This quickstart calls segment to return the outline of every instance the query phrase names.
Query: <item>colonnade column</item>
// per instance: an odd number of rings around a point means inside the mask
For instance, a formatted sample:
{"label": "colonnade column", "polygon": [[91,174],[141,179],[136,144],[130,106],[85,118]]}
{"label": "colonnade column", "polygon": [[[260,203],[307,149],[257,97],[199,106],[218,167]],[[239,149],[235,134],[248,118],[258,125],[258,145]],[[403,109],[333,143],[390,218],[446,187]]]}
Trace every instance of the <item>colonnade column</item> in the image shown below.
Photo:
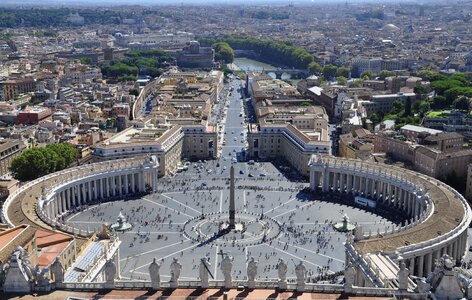
{"label": "colonnade column", "polygon": [[333,191],[337,192],[338,190],[338,185],[339,173],[337,172],[336,171],[333,175]]}
{"label": "colonnade column", "polygon": [[426,264],[425,268],[426,274],[424,275],[428,276],[431,272],[432,268],[432,254],[431,252],[427,254],[426,255]]}
{"label": "colonnade column", "polygon": [[139,187],[140,185],[140,190],[141,192],[145,192],[146,191],[145,186],[145,173],[146,172],[142,171],[139,176],[140,183]]}
{"label": "colonnade column", "polygon": [[375,187],[376,181],[373,179],[371,179],[371,195],[372,199],[374,199],[374,195],[376,191],[376,185]]}
{"label": "colonnade column", "polygon": [[424,255],[420,255],[419,257],[418,268],[418,275],[419,277],[423,277],[424,261]]}
{"label": "colonnade column", "polygon": [[119,176],[116,176],[118,183],[118,196],[121,196],[123,194],[122,179],[122,175],[117,175]]}
{"label": "colonnade column", "polygon": [[[86,184],[85,182],[83,183],[78,185],[79,190],[80,188],[81,195],[81,199],[80,204],[82,205],[86,203],[86,199],[87,193],[86,188]],[[81,187],[82,185],[82,189]]]}
{"label": "colonnade column", "polygon": [[346,180],[347,178],[347,192],[350,193],[352,192],[352,186],[353,176],[355,175],[348,174]]}
{"label": "colonnade column", "polygon": [[135,177],[136,173],[132,173],[131,176],[131,189],[132,193],[135,193]]}
{"label": "colonnade column", "polygon": [[153,191],[154,193],[157,192],[158,184],[157,186],[158,182],[158,173],[157,169],[156,169],[152,171],[153,181]]}
{"label": "colonnade column", "polygon": [[88,197],[88,202],[92,202],[93,197],[92,194],[93,190],[92,192],[92,181],[88,181],[87,184],[88,189],[88,193],[89,199]]}
{"label": "colonnade column", "polygon": [[415,257],[411,257],[409,261],[409,268],[410,274],[414,274],[415,268]]}
{"label": "colonnade column", "polygon": [[129,194],[129,187],[128,178],[129,174],[125,174],[125,194]]}
{"label": "colonnade column", "polygon": [[94,180],[94,184],[93,182],[94,188],[94,199],[95,201],[98,200],[98,186],[99,178],[98,180]]}

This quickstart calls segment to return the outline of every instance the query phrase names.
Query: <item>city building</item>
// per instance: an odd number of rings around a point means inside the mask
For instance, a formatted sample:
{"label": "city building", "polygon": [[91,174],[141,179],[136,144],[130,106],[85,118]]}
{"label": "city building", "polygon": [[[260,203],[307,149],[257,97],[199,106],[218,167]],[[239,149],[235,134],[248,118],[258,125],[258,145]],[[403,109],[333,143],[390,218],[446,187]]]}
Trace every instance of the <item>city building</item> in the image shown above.
{"label": "city building", "polygon": [[0,141],[0,177],[8,173],[12,162],[14,158],[21,154],[26,148],[25,142],[21,140],[8,139],[4,139]]}
{"label": "city building", "polygon": [[115,44],[122,47],[125,47],[131,50],[168,49],[181,49],[185,47],[188,43],[195,40],[194,34],[187,32],[177,32],[173,33],[163,32],[156,32],[158,33],[136,34],[125,34],[119,33],[115,34]]}
{"label": "city building", "polygon": [[51,111],[49,108],[39,107],[31,107],[27,106],[24,110],[18,112],[17,118],[16,119],[16,123],[19,124],[31,125],[32,124],[37,124],[44,120],[52,115]]}
{"label": "city building", "polygon": [[348,133],[339,136],[339,156],[348,158],[366,160],[370,159],[374,149],[373,140],[374,136],[371,132],[365,129],[360,128]]}
{"label": "city building", "polygon": [[391,132],[384,132],[376,134],[374,140],[374,148],[375,152],[382,152],[386,153],[395,160],[404,162],[419,172],[437,178],[443,179],[453,174],[460,177],[465,177],[467,173],[467,165],[472,162],[472,150],[463,148],[463,138],[460,134],[452,133],[447,133],[423,127],[409,125],[405,125],[401,129],[399,133]]}
{"label": "city building", "polygon": [[451,132],[456,132],[468,137],[472,137],[472,119],[471,115],[465,112],[457,110],[444,110],[439,113],[437,112],[431,112],[426,115],[423,121],[423,126],[431,128]]}
{"label": "city building", "polygon": [[0,96],[0,100],[7,101],[13,100],[16,96],[20,94],[31,93],[36,91],[36,81],[32,78],[24,78],[20,79],[11,79],[0,82],[1,87],[0,90],[4,92]]}
{"label": "city building", "polygon": [[[258,125],[249,125],[248,132],[248,159],[271,160],[277,158],[282,158],[286,160],[304,176],[308,176],[308,162],[312,154],[317,153],[330,153],[330,143],[328,134],[327,117],[325,113],[324,117],[314,117],[309,115],[296,117],[292,122],[286,120],[285,118],[264,120],[260,121]],[[298,122],[298,125],[293,124]]]}

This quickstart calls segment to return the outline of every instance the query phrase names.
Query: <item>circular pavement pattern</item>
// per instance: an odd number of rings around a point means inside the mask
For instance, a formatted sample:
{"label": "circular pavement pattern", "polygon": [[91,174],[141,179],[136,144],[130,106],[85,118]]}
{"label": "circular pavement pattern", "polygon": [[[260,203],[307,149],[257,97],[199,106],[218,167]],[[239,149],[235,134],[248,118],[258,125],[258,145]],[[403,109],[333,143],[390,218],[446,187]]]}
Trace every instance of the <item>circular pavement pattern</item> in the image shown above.
{"label": "circular pavement pattern", "polygon": [[[64,222],[83,229],[98,230],[103,223],[114,223],[120,211],[133,226],[132,230],[117,235],[122,242],[120,249],[120,271],[123,279],[149,279],[148,267],[154,257],[161,263],[161,281],[169,280],[169,267],[173,257],[178,258],[183,266],[181,280],[198,280],[198,266],[201,258],[208,257],[212,274],[218,281],[223,279],[219,266],[221,256],[227,253],[234,259],[233,278],[239,280],[246,279],[246,262],[253,256],[258,262],[258,273],[256,278],[267,279],[277,279],[275,266],[281,257],[289,264],[288,279],[295,279],[294,267],[301,259],[308,269],[311,280],[319,280],[321,276],[329,275],[343,270],[345,258],[344,245],[346,233],[337,232],[333,227],[346,213],[351,222],[362,226],[365,233],[391,228],[392,222],[372,212],[337,202],[333,199],[321,200],[319,196],[304,192],[308,183],[288,181],[271,163],[259,163],[251,168],[243,163],[236,163],[235,201],[237,232],[224,230],[229,214],[229,170],[219,169],[216,165],[207,166],[215,171],[211,174],[199,174],[194,164],[188,171],[171,178],[160,179],[158,193],[131,200],[121,200],[93,205],[68,217]],[[264,172],[265,176],[248,178],[248,172]]]}

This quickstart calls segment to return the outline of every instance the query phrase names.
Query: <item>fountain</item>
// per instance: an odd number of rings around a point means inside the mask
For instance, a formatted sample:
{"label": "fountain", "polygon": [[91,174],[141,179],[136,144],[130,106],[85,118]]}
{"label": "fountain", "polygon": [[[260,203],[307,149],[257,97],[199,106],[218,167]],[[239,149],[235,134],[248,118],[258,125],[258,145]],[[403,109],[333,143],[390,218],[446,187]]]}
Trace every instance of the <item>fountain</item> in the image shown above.
{"label": "fountain", "polygon": [[115,231],[122,232],[130,230],[132,227],[132,225],[131,224],[127,222],[126,217],[120,212],[117,218],[117,222],[111,225],[110,228]]}

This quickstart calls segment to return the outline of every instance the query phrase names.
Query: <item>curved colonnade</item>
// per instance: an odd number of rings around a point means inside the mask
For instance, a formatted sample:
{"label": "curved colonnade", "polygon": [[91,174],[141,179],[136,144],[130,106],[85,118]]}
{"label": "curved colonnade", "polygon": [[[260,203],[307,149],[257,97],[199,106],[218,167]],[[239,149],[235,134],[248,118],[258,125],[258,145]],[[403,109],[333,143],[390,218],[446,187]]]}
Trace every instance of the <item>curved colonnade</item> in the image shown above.
{"label": "curved colonnade", "polygon": [[[157,191],[158,173],[159,164],[156,157],[150,155],[149,157],[110,161],[72,168],[47,175],[24,185],[8,197],[2,209],[2,220],[11,226],[20,225],[15,214],[22,213],[22,218],[40,227],[45,227],[45,223],[49,226],[72,234],[85,235],[89,234],[78,229],[61,223],[57,219],[71,212],[74,208],[104,200],[127,197]],[[28,201],[34,201],[33,212],[24,208]],[[28,198],[28,194],[35,190],[41,195],[37,198]],[[36,216],[40,217],[38,221]]]}
{"label": "curved colonnade", "polygon": [[441,182],[428,176],[404,169],[383,164],[363,162],[350,159],[337,158],[319,155],[314,155],[310,161],[310,189],[315,191],[332,192],[354,196],[361,196],[375,201],[377,205],[397,210],[399,214],[403,214],[409,219],[403,227],[380,233],[367,235],[356,233],[354,246],[360,254],[375,253],[382,253],[398,263],[404,261],[412,274],[422,277],[428,274],[434,269],[435,261],[445,254],[455,258],[456,262],[460,262],[467,248],[467,230],[472,219],[471,210],[466,200],[455,190]]}

